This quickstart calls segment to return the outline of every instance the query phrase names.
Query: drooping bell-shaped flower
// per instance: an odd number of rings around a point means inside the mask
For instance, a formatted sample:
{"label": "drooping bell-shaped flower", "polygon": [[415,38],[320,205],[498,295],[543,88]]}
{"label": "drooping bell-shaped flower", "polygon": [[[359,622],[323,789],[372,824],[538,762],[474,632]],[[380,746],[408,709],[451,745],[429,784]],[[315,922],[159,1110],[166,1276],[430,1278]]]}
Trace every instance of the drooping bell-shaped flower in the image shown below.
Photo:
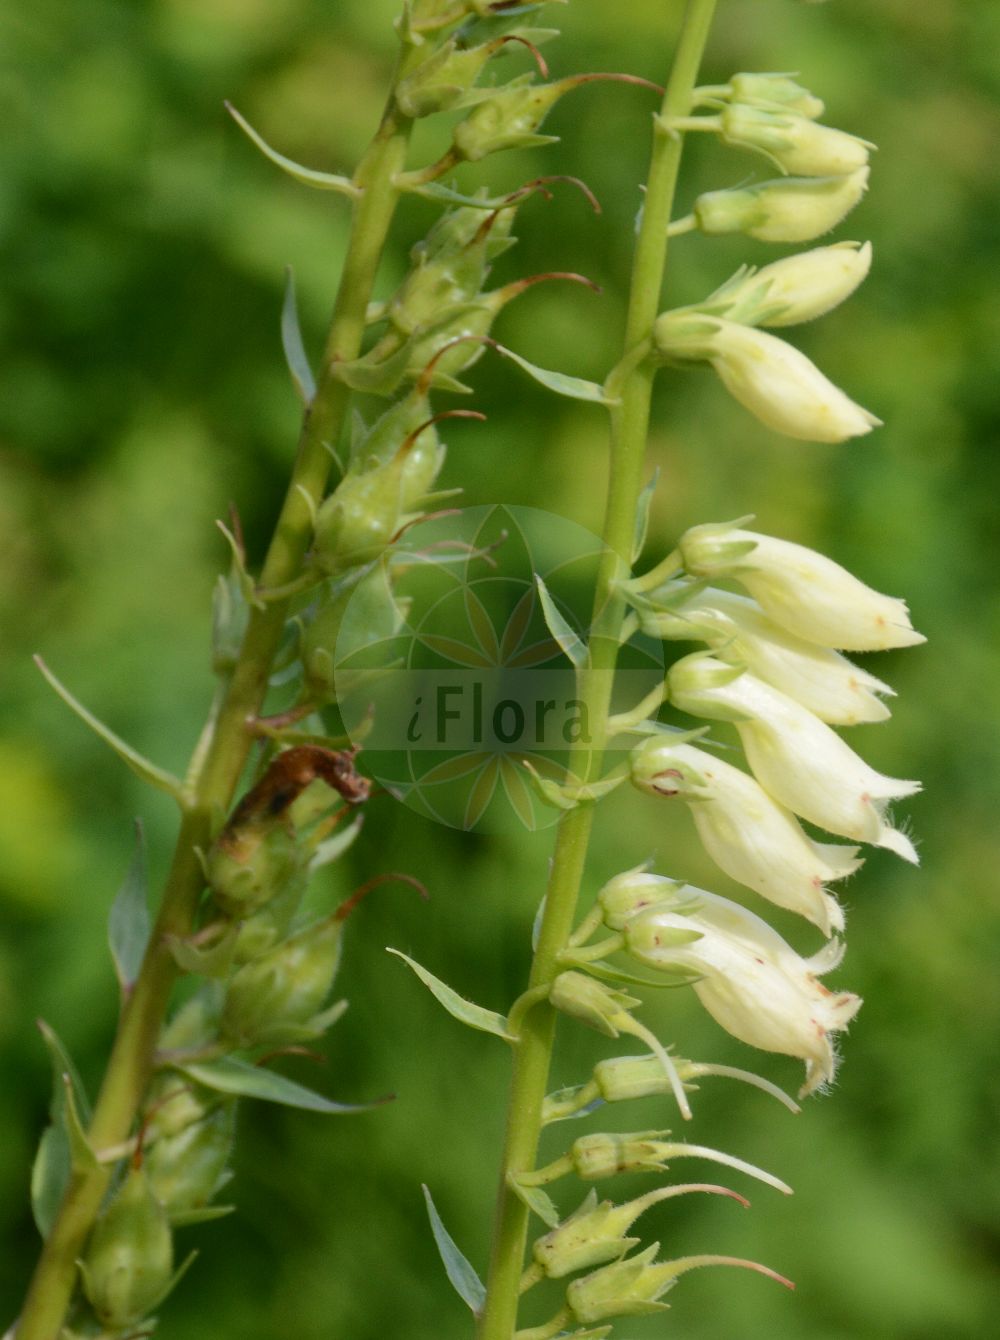
{"label": "drooping bell-shaped flower", "polygon": [[882,650],[919,644],[926,639],[912,628],[905,601],[877,593],[832,560],[796,543],[744,530],[733,524],[710,524],[693,527],[682,536],[678,546],[686,570],[693,575],[708,578],[733,577],[750,592],[771,619],[799,637],[826,647],[858,651]]}
{"label": "drooping bell-shaped flower", "polygon": [[[817,979],[838,965],[844,952],[839,942],[831,939],[817,955],[804,959],[762,919],[728,899],[698,889],[695,910],[687,901],[678,912],[666,900],[635,915],[623,929],[629,953],[646,967],[671,970],[678,964],[702,974],[692,985],[703,1006],[721,1026],[738,1039],[763,1050],[798,1057],[806,1063],[806,1079],[800,1097],[811,1092],[834,1077],[836,1061],[830,1035],[845,1028],[861,1005],[860,998],[850,993],[833,993]],[[678,929],[700,932],[700,939],[679,946],[673,937]]]}
{"label": "drooping bell-shaped flower", "polygon": [[755,677],[698,652],[674,664],[668,676],[670,698],[681,710],[712,719],[734,720],[754,775],[765,791],[796,814],[836,834],[889,849],[916,864],[917,857],[911,840],[888,824],[884,814],[889,801],[919,792],[920,782],[886,777],[868,765],[829,727],[801,705]]}
{"label": "drooping bell-shaped flower", "polygon": [[886,720],[891,714],[877,694],[893,694],[888,686],[835,651],[798,638],[768,617],[757,602],[739,594],[715,588],[693,588],[689,597],[679,602],[676,598],[678,583],[669,583],[662,589],[664,609],[657,608],[659,592],[653,590],[646,598],[650,608],[639,607],[640,626],[646,633],[672,640],[698,640],[707,643],[721,660],[745,665],[753,674],[797,701],[830,725],[847,725]]}
{"label": "drooping bell-shaped flower", "polygon": [[634,784],[651,795],[678,796],[688,803],[705,851],[726,874],[776,905],[798,913],[827,933],[843,929],[844,919],[840,904],[826,891],[826,884],[846,877],[861,866],[856,847],[817,843],[808,837],[790,811],[772,799],[753,777],[697,748],[654,735],[637,748],[632,755],[631,773]]}

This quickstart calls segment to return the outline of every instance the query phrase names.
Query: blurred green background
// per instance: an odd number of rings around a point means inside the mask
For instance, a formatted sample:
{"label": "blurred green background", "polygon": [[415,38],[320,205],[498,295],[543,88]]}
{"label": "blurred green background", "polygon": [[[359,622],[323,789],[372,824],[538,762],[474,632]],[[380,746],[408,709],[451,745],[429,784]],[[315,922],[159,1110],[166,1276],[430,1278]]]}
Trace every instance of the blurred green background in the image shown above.
{"label": "blurred green background", "polygon": [[[132,817],[145,819],[155,875],[164,872],[175,824],[168,802],[142,789],[42,685],[29,660],[37,650],[93,709],[162,765],[182,769],[209,700],[208,601],[226,553],[212,521],[238,500],[252,552],[259,555],[281,495],[298,418],[277,340],[283,265],[295,265],[307,344],[317,351],[336,284],[348,215],[343,201],[298,187],[259,158],[221,111],[227,96],[280,148],[313,166],[349,170],[377,119],[393,57],[395,0],[38,0],[29,7],[0,2],[0,342],[0,605],[3,723],[0,739],[0,1208],[8,1245],[0,1257],[0,1323],[13,1316],[37,1243],[26,1205],[28,1168],[45,1116],[50,1075],[33,1017],[49,1019],[95,1085],[117,1011],[103,920],[130,855]],[[677,1287],[668,1319],[615,1327],[628,1337],[956,1340],[997,1334],[998,1192],[998,775],[996,741],[1000,333],[1000,6],[963,0],[842,0],[818,8],[781,0],[723,0],[703,77],[715,83],[737,69],[795,70],[828,101],[828,121],[878,142],[870,195],[835,236],[874,240],[873,276],[845,307],[793,339],[887,427],[856,443],[831,448],[780,440],[744,415],[709,374],[661,377],[651,454],[664,471],[654,516],[657,548],[691,524],[756,512],[760,527],[823,549],[884,591],[906,595],[929,646],[873,664],[899,691],[891,726],[859,728],[852,739],[883,772],[926,779],[926,793],[907,806],[924,860],[919,872],[876,852],[848,888],[850,947],[836,982],[865,996],[835,1091],[793,1118],[761,1094],[707,1081],[690,1136],[766,1165],[796,1186],[791,1200],[757,1187],[750,1214],[724,1202],[660,1206],[644,1223],[669,1252],[750,1254],[797,1280],[795,1296],[743,1273],[700,1272]],[[345,891],[374,871],[407,869],[430,886],[430,904],[388,888],[351,922],[342,985],[353,1006],[331,1037],[328,1073],[291,1061],[287,1072],[348,1101],[394,1092],[398,1101],[365,1117],[331,1120],[256,1105],[242,1112],[236,1217],[183,1234],[201,1258],[162,1316],[164,1336],[459,1340],[470,1328],[431,1247],[418,1184],[429,1182],[447,1223],[474,1263],[485,1266],[508,1061],[501,1044],[452,1023],[383,947],[408,950],[461,990],[499,1009],[521,988],[551,834],[471,836],[436,827],[382,797],[338,880]],[[648,94],[601,84],[575,93],[550,118],[563,144],[542,154],[507,155],[462,178],[507,187],[548,170],[582,175],[605,204],[598,218],[570,193],[525,205],[497,280],[554,268],[587,272],[606,292],[535,289],[501,316],[499,337],[546,365],[598,377],[616,356],[632,226],[647,149]],[[509,368],[485,359],[473,375],[488,428],[454,426],[444,485],[464,485],[468,501],[535,504],[599,526],[605,475],[605,426],[598,411],[548,399]],[[663,79],[680,0],[576,1],[552,12],[566,36],[546,50],[555,73],[617,68]],[[651,854],[667,872],[728,891],[695,844],[686,814],[618,792],[601,814],[589,886]],[[674,995],[652,1015],[684,1054],[753,1066],[794,1089],[798,1063],[755,1055],[720,1032],[688,996]],[[690,236],[673,248],[670,298],[701,297],[744,261],[763,263],[783,250]],[[687,160],[680,200],[767,171],[700,138]],[[383,281],[387,291],[434,212],[419,201],[403,208]],[[576,1083],[603,1048],[567,1031],[554,1080]],[[614,1117],[624,1129],[667,1124],[671,1109],[653,1100]],[[773,917],[804,949],[816,936]],[[439,149],[440,130],[421,130],[425,155]]]}

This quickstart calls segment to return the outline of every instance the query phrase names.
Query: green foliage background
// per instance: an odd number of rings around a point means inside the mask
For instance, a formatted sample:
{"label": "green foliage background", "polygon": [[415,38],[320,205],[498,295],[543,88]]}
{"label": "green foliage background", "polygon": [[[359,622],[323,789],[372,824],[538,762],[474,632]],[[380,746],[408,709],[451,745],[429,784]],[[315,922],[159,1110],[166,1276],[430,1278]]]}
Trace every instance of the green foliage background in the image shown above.
{"label": "green foliage background", "polygon": [[[392,61],[395,0],[38,0],[30,7],[0,4],[0,250],[5,258],[0,313],[0,609],[4,727],[0,741],[0,1122],[0,1212],[10,1244],[0,1257],[2,1310],[12,1317],[35,1249],[26,1174],[45,1115],[49,1076],[33,1016],[48,1018],[96,1084],[117,1009],[103,920],[130,854],[132,816],[146,820],[154,872],[162,875],[174,832],[169,803],[141,789],[43,687],[28,658],[36,650],[117,730],[166,767],[183,768],[209,699],[208,600],[226,552],[212,520],[238,501],[252,551],[259,554],[284,484],[298,418],[277,342],[283,265],[295,265],[308,344],[318,350],[345,240],[346,205],[275,174],[223,116],[226,96],[292,157],[332,169],[350,168],[376,121]],[[705,1272],[683,1282],[666,1321],[617,1327],[624,1337],[954,1340],[996,1335],[998,1042],[997,893],[1000,839],[995,697],[1000,676],[996,543],[998,510],[1000,7],[972,0],[843,0],[818,8],[781,0],[723,0],[704,77],[717,82],[736,69],[797,70],[827,101],[830,122],[879,141],[870,195],[837,236],[873,238],[876,268],[857,297],[794,340],[888,426],[858,443],[831,448],[779,440],[746,417],[709,375],[662,376],[651,451],[664,473],[654,518],[658,548],[691,523],[756,512],[761,527],[825,550],[882,590],[906,594],[929,646],[876,664],[900,692],[892,725],[858,730],[863,751],[882,770],[927,781],[909,809],[924,859],[919,872],[876,852],[849,887],[849,955],[837,981],[865,996],[836,1089],[793,1119],[760,1094],[705,1084],[691,1136],[766,1165],[796,1186],[793,1200],[757,1188],[750,1214],[723,1203],[660,1206],[645,1225],[671,1251],[749,1254],[797,1279],[794,1297],[749,1274]],[[333,1121],[256,1106],[242,1114],[236,1217],[185,1233],[202,1257],[162,1316],[164,1335],[447,1340],[470,1332],[430,1247],[418,1184],[429,1182],[448,1225],[475,1263],[485,1265],[507,1063],[502,1045],[450,1022],[383,946],[398,945],[484,1004],[500,1009],[521,988],[551,834],[470,836],[433,827],[383,797],[340,880],[345,891],[372,871],[407,869],[431,887],[430,904],[386,889],[351,923],[342,986],[353,1007],[331,1037],[328,1074],[289,1061],[289,1072],[346,1100],[394,1092],[398,1101],[368,1116]],[[525,206],[498,280],[551,268],[584,270],[605,292],[536,289],[501,317],[500,338],[549,366],[600,377],[618,344],[632,223],[647,150],[648,95],[606,84],[576,92],[551,117],[562,146],[484,165],[498,188],[553,170],[584,176],[606,206],[599,219],[568,194]],[[484,359],[474,376],[487,428],[454,427],[444,485],[463,484],[469,501],[538,504],[599,527],[605,474],[604,422],[597,411],[547,400],[510,368]],[[548,49],[555,72],[620,68],[662,80],[680,0],[576,1],[553,12],[566,38]],[[603,810],[590,885],[652,853],[662,869],[727,891],[694,842],[686,815],[619,793]],[[742,1049],[678,994],[656,1016],[683,1053],[754,1066],[794,1088],[798,1065]],[[695,299],[744,262],[780,255],[759,244],[683,238],[672,251],[671,301]],[[701,141],[692,147],[680,195],[743,180],[757,165]],[[418,202],[404,208],[384,279],[387,289],[432,213]],[[556,1081],[580,1080],[594,1051],[567,1032]],[[674,1115],[650,1099],[618,1124],[657,1127]]]}

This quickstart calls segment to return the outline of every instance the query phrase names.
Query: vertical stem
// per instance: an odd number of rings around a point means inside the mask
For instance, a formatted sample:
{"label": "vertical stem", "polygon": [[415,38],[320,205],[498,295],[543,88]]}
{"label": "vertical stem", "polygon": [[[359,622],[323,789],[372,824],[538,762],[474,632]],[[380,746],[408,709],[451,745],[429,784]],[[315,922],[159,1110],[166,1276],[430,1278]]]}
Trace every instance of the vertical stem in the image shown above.
{"label": "vertical stem", "polygon": [[[247,727],[259,710],[288,612],[287,601],[252,610],[246,634],[185,810],[157,922],[138,978],[123,1013],[87,1135],[94,1150],[117,1146],[127,1138],[150,1077],[156,1045],[177,971],[165,937],[190,934],[205,882],[197,851],[207,849],[219,820],[229,805],[254,739]],[[394,112],[391,97],[388,111],[354,178],[362,193],[355,204],[350,239],[315,396],[305,413],[290,483],[263,566],[261,581],[265,587],[279,587],[297,576],[312,535],[311,513],[302,492],[318,502],[324,494],[332,460],[328,447],[338,442],[349,397],[348,387],[334,376],[335,363],[357,357],[362,347],[366,310],[398,197],[395,177],[404,169],[411,122]],[[77,1263],[108,1186],[111,1169],[104,1166],[72,1174],[57,1217],[44,1244],[13,1335],[18,1340],[56,1340],[75,1285]]]}
{"label": "vertical stem", "polygon": [[[581,691],[597,736],[586,769],[591,778],[599,770],[624,607],[613,586],[623,566],[630,562],[655,370],[650,360],[631,360],[616,392],[619,398],[611,414],[610,478],[603,534],[606,550],[597,579],[589,672],[584,675]],[[511,1340],[516,1326],[519,1288],[529,1220],[528,1208],[510,1189],[508,1177],[534,1167],[555,1028],[555,1012],[548,1005],[531,1012],[525,1020],[514,1058],[487,1295],[477,1332],[478,1340]],[[634,258],[624,345],[626,356],[648,338],[659,310],[667,249],[667,235],[683,144],[681,133],[671,129],[671,121],[690,112],[692,95],[717,0],[689,0],[660,116],[654,121],[654,137],[642,219]],[[572,930],[593,820],[593,804],[585,803],[567,813],[560,822],[537,947],[530,977],[531,988],[552,982],[559,970],[558,958]]]}

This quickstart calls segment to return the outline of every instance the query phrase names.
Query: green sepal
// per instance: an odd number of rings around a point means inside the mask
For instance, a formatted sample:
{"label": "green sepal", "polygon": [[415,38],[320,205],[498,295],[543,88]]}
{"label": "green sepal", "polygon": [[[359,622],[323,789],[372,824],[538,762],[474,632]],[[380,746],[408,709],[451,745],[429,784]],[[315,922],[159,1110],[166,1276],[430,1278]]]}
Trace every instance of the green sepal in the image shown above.
{"label": "green sepal", "polygon": [[355,391],[384,396],[391,395],[397,388],[405,375],[411,356],[411,341],[407,342],[381,362],[373,362],[368,354],[358,359],[336,361],[330,365],[330,374]]}
{"label": "green sepal", "polygon": [[108,941],[118,980],[123,993],[127,993],[136,980],[148,945],[151,929],[151,920],[148,904],[148,879],[144,830],[141,820],[135,820],[135,851],[124,880],[110,908],[108,922]]}
{"label": "green sepal", "polygon": [[[657,978],[651,978],[613,967],[605,962],[575,958],[572,954],[562,954],[559,962],[569,968],[585,971],[596,978],[620,985],[647,988],[674,988],[691,985],[695,981],[702,980],[703,974],[693,973],[686,975],[681,971],[660,974]],[[701,933],[678,933],[684,935],[684,940],[672,941],[672,943],[692,942],[701,938]]]}
{"label": "green sepal", "polygon": [[359,813],[344,830],[322,841],[317,845],[309,862],[308,869],[310,874],[340,858],[357,839],[364,821],[364,815]]}
{"label": "green sepal", "polygon": [[515,1175],[508,1175],[507,1182],[510,1190],[534,1213],[550,1228],[554,1228],[560,1223],[560,1214],[552,1200],[541,1187],[522,1185]]}
{"label": "green sepal", "polygon": [[628,780],[628,773],[623,769],[614,771],[598,781],[584,784],[562,784],[542,776],[528,760],[522,760],[522,765],[529,773],[537,793],[544,802],[560,810],[568,811],[578,807],[584,801],[598,801]]}
{"label": "green sepal", "polygon": [[281,317],[281,333],[283,349],[290,374],[297,391],[305,406],[310,406],[316,392],[316,382],[305,349],[298,317],[293,271],[290,265],[286,270],[286,284]]}
{"label": "green sepal", "polygon": [[232,576],[238,584],[239,590],[247,604],[261,610],[266,607],[258,595],[256,584],[246,568],[244,556],[240,544],[227,526],[220,520],[216,520],[216,524],[230,548],[232,559]]}
{"label": "green sepal", "polygon": [[171,1213],[168,1209],[168,1215],[170,1223],[173,1228],[192,1226],[222,1218],[227,1216],[237,1210],[235,1205],[208,1205],[200,1207]]}
{"label": "green sepal", "polygon": [[650,510],[653,497],[659,481],[660,471],[657,466],[651,478],[643,488],[637,501],[635,527],[631,557],[631,562],[635,563],[639,558],[645,546],[648,533]]}
{"label": "green sepal", "polygon": [[340,175],[321,172],[301,165],[273,149],[230,103],[225,102],[224,106],[235,122],[260,151],[272,162],[300,183],[321,190],[336,191],[355,199],[361,195],[360,190],[350,179]]}
{"label": "green sepal", "polygon": [[534,380],[547,389],[558,395],[575,400],[606,405],[615,403],[606,395],[605,389],[597,383],[552,370],[541,368],[503,345],[494,344],[496,351],[516,364]]}
{"label": "green sepal", "polygon": [[481,1312],[486,1298],[486,1290],[475,1269],[457,1246],[445,1227],[437,1211],[428,1187],[422,1185],[433,1236],[448,1279],[459,1296],[477,1317]]}
{"label": "green sepal", "polygon": [[190,1078],[216,1092],[263,1100],[298,1109],[333,1115],[357,1113],[371,1110],[385,1100],[368,1104],[343,1104],[324,1097],[274,1072],[235,1057],[231,1056],[209,1062],[189,1064],[175,1067]]}
{"label": "green sepal", "polygon": [[[50,1104],[50,1124],[42,1134],[32,1168],[30,1194],[33,1217],[43,1239],[48,1236],[73,1169],[73,1130],[82,1131],[81,1115],[84,1122],[89,1122],[90,1112],[88,1100],[75,1065],[59,1038],[46,1022],[39,1019],[38,1026],[50,1054],[53,1070],[53,1086]],[[72,1095],[72,1116],[70,1116],[68,1095]]]}
{"label": "green sepal", "polygon": [[465,999],[437,977],[401,951],[388,947],[387,951],[403,960],[431,992],[448,1013],[461,1022],[474,1029],[496,1035],[509,1042],[517,1042],[517,1038],[508,1031],[505,1017]]}
{"label": "green sepal", "polygon": [[178,967],[184,972],[211,978],[223,978],[228,974],[233,964],[240,928],[239,923],[231,923],[218,941],[209,948],[201,949],[188,938],[175,935],[165,935],[165,942]]}
{"label": "green sepal", "polygon": [[576,669],[581,669],[586,665],[588,657],[587,647],[581,638],[562,615],[541,575],[536,573],[535,582],[546,624],[556,642]]}
{"label": "green sepal", "polygon": [[193,1264],[199,1253],[197,1249],[191,1251],[182,1263],[173,1274],[162,1291],[150,1304],[150,1310],[159,1306],[175,1288]]}
{"label": "green sepal", "polygon": [[80,703],[47,666],[40,656],[35,656],[34,660],[37,667],[50,686],[74,713],[109,746],[140,779],[165,792],[181,803],[185,793],[182,781],[174,775],[152,763],[131,747]]}

